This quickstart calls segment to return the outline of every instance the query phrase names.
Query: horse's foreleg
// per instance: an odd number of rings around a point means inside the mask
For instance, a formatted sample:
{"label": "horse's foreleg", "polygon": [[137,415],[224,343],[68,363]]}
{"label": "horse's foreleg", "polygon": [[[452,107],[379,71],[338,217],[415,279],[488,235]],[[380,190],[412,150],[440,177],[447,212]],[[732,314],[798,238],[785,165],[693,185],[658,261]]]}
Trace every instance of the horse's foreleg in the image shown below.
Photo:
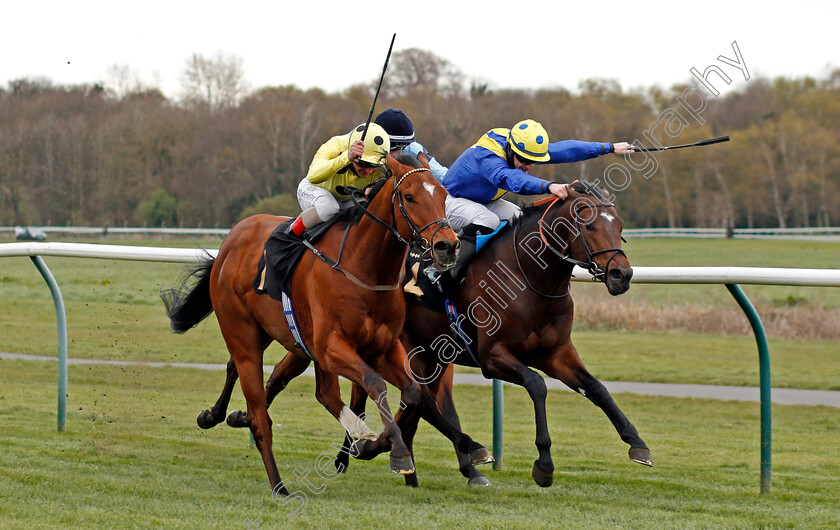
{"label": "horse's foreleg", "polygon": [[[350,409],[357,417],[364,413],[367,399],[367,394],[361,385],[354,383],[352,388]],[[340,472],[345,472],[349,465],[349,455],[354,441],[351,436],[345,432],[345,438],[341,449],[336,458],[335,463],[336,469]]]}
{"label": "horse's foreleg", "polygon": [[406,350],[398,340],[383,360],[381,372],[387,381],[401,389],[402,399],[405,409],[401,414],[409,414],[415,411],[424,419],[453,442],[457,449],[470,455],[470,459],[473,464],[480,464],[492,462],[493,458],[489,451],[447,420],[441,412],[434,397],[426,385],[420,385],[413,378],[409,376],[405,368]]}
{"label": "horse's foreleg", "polygon": [[316,381],[316,398],[339,422],[345,430],[346,436],[356,439],[364,439],[371,440],[376,439],[377,436],[364,420],[348,408],[341,398],[338,376],[316,365],[315,369]]}
{"label": "horse's foreleg", "polygon": [[310,364],[310,359],[293,353],[289,352],[275,367],[266,385],[265,392],[266,390],[267,407],[270,407],[275,397],[287,386],[290,381],[303,373]]}
{"label": "horse's foreleg", "polygon": [[[452,392],[453,388],[454,366],[450,364],[438,380],[437,389],[431,388],[429,390],[436,390],[436,398],[442,413],[457,429],[461,429],[460,421],[455,406]],[[455,449],[460,471],[464,477],[469,478],[468,485],[474,485],[489,486],[490,482],[475,466],[471,461],[469,454],[459,451],[456,445]]]}
{"label": "horse's foreleg", "polygon": [[[405,475],[415,472],[411,456],[391,413],[387,398],[387,388],[384,379],[359,356],[355,350],[339,332],[332,332],[327,336],[323,366],[317,368],[342,376],[362,386],[366,392],[377,404],[384,429],[380,437],[391,441],[390,469],[396,473]],[[341,423],[349,433],[356,438],[375,439],[376,435],[348,408],[344,407],[341,412],[345,414],[345,421]],[[352,423],[353,428],[361,427],[354,433],[352,428],[348,428],[348,422]],[[356,421],[363,425],[358,425]]]}
{"label": "horse's foreleg", "polygon": [[197,423],[200,428],[205,429],[209,429],[220,423],[224,420],[234,386],[238,378],[238,374],[233,357],[231,356],[227,364],[226,373],[226,380],[221,394],[215,404],[211,409],[202,411],[197,418]]}
{"label": "horse's foreleg", "polygon": [[485,377],[498,379],[522,386],[527,390],[534,404],[536,429],[536,435],[535,444],[538,450],[538,458],[534,463],[532,470],[532,476],[537,484],[542,487],[549,487],[553,482],[553,475],[554,467],[550,452],[551,441],[547,425],[545,400],[547,395],[547,389],[543,378],[520,361],[501,343],[495,343],[482,365],[482,371]]}
{"label": "horse's foreleg", "polygon": [[[284,389],[291,380],[303,373],[310,363],[310,359],[290,353],[288,353],[275,367],[265,387],[266,397],[266,406],[269,407],[278,393]],[[248,427],[246,412],[236,410],[231,412],[227,419],[227,424],[232,427],[241,428]]]}
{"label": "horse's foreleg", "polygon": [[570,341],[567,345],[556,348],[548,357],[542,359],[538,367],[551,377],[558,379],[575,391],[586,397],[597,406],[602,409],[614,426],[622,440],[630,446],[629,455],[631,460],[644,465],[653,466],[649,450],[637,431],[617,405],[604,385],[587,371],[573,345]]}

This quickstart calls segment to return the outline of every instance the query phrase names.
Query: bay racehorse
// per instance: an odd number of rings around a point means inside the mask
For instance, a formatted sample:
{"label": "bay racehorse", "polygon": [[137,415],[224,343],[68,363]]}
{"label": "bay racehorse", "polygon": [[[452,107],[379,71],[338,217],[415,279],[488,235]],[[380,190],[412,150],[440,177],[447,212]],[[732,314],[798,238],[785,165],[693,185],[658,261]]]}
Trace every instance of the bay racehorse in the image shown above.
{"label": "bay racehorse", "polygon": [[[395,473],[408,474],[415,472],[412,457],[389,410],[385,380],[401,389],[400,408],[417,413],[444,433],[463,452],[473,455],[474,464],[493,460],[488,451],[447,421],[440,412],[431,393],[408,376],[404,368],[407,353],[398,339],[406,311],[399,284],[409,240],[444,270],[452,266],[457,256],[458,240],[444,217],[444,191],[428,170],[411,157],[395,159],[389,156],[383,169],[392,175],[380,186],[358,223],[351,226],[334,225],[315,246],[334,260],[345,249],[339,266],[331,266],[311,252],[305,252],[296,266],[290,289],[300,333],[316,363],[316,398],[338,420],[351,437],[374,439],[377,435],[341,401],[338,385],[338,374],[365,389],[378,406],[384,430],[378,437],[392,446],[390,467]],[[214,311],[231,357],[228,375],[237,374],[247,403],[247,414],[238,418],[250,428],[264,464],[273,492],[289,495],[279,475],[272,449],[272,435],[262,371],[264,350],[276,339],[290,352],[278,366],[297,376],[311,361],[295,339],[285,318],[283,303],[253,289],[265,241],[285,218],[258,214],[235,225],[224,240],[215,259],[208,258],[187,277],[197,279],[192,287],[186,283],[162,294],[174,332],[185,332]],[[269,395],[280,387],[269,385]]]}
{"label": "bay racehorse", "polygon": [[[611,295],[620,295],[629,289],[633,270],[621,246],[622,221],[604,189],[576,181],[571,187],[569,197],[563,201],[549,197],[525,209],[521,218],[499,232],[469,265],[453,301],[461,316],[454,325],[446,315],[409,302],[401,339],[409,355],[408,370],[414,379],[427,385],[436,394],[440,408],[453,424],[460,425],[452,397],[453,376],[451,363],[480,367],[483,375],[525,387],[534,403],[538,457],[533,466],[532,475],[538,485],[546,487],[552,485],[554,465],[550,453],[551,442],[546,419],[546,384],[533,367],[559,380],[600,407],[613,424],[622,440],[630,446],[629,457],[635,462],[651,467],[650,452],[635,428],[616,404],[606,388],[585,368],[571,339],[574,307],[570,289],[570,279],[575,264],[588,269],[594,278],[605,283]],[[411,447],[419,418],[412,411],[402,411],[397,418],[405,442]],[[456,448],[461,472],[474,484],[487,484],[486,479],[474,467],[467,456]],[[358,458],[369,459],[388,448],[387,440],[365,441]],[[355,412],[363,411],[366,397],[360,388],[354,387],[350,407]],[[348,465],[345,451],[337,457],[337,465]],[[405,479],[409,485],[417,485],[416,474]]]}

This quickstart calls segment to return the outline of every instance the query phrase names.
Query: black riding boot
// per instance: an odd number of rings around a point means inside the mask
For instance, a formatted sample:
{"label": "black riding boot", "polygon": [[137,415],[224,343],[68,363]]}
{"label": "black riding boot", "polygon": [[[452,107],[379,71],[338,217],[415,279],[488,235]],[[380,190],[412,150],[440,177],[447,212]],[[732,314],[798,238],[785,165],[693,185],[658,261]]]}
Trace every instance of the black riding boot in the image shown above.
{"label": "black riding boot", "polygon": [[445,276],[447,280],[447,286],[453,288],[451,292],[461,283],[467,266],[472,260],[476,253],[476,248],[477,236],[483,233],[489,233],[493,231],[490,228],[479,225],[471,224],[462,229],[462,235],[458,237],[461,244],[459,254],[455,263]]}
{"label": "black riding boot", "polygon": [[466,267],[476,254],[476,236],[470,236],[462,235],[459,238],[461,244],[458,256],[455,263],[448,272],[450,283],[457,286],[460,282]]}

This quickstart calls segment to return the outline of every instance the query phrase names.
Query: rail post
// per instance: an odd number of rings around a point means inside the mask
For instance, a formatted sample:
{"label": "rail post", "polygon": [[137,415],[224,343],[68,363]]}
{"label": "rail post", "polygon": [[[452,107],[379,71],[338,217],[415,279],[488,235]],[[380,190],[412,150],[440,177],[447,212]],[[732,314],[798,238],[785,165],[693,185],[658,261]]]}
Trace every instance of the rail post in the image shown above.
{"label": "rail post", "polygon": [[498,470],[502,469],[503,459],[503,424],[504,408],[503,403],[504,393],[502,380],[493,379],[492,387],[493,389],[493,446],[492,450],[494,458],[493,469]]}
{"label": "rail post", "polygon": [[760,493],[764,494],[771,493],[772,458],[771,442],[772,432],[771,383],[769,349],[764,328],[759,316],[754,307],[739,285],[726,283],[726,286],[747,316],[754,332],[758,348],[759,357],[760,385],[761,433]]}
{"label": "rail post", "polygon": [[62,295],[55,279],[50,270],[42,258],[36,255],[30,257],[48,285],[54,301],[57,322],[58,338],[58,395],[57,428],[59,432],[65,431],[66,422],[68,377],[67,362],[67,336],[66,313]]}

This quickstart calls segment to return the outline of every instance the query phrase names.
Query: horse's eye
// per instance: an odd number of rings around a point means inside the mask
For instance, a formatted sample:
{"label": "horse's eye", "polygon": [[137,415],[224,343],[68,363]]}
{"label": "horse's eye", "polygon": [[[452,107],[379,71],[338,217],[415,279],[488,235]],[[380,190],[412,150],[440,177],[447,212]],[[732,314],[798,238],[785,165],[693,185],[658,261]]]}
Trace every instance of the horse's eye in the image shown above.
{"label": "horse's eye", "polygon": [[588,231],[593,231],[595,228],[593,223],[589,223],[585,225],[585,226]]}
{"label": "horse's eye", "polygon": [[404,199],[408,202],[414,203],[415,202],[413,196],[410,194],[405,194]]}

